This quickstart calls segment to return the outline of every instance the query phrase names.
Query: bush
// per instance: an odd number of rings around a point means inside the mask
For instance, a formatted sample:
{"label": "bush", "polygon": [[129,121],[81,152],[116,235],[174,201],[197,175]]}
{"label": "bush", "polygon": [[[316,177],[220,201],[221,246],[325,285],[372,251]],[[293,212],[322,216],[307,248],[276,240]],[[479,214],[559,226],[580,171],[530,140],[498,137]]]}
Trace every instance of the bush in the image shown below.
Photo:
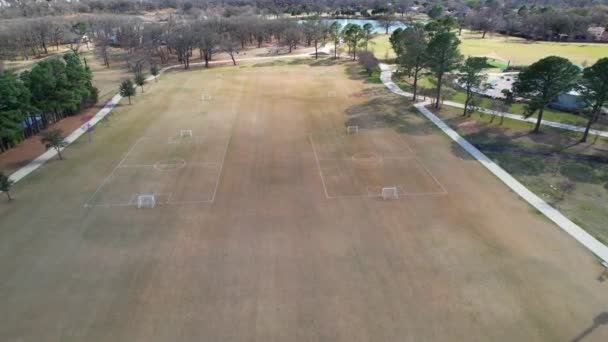
{"label": "bush", "polygon": [[359,64],[363,66],[364,70],[365,69],[369,76],[371,76],[374,71],[379,70],[379,62],[377,58],[375,57],[373,53],[367,51],[363,51],[358,54],[359,62]]}

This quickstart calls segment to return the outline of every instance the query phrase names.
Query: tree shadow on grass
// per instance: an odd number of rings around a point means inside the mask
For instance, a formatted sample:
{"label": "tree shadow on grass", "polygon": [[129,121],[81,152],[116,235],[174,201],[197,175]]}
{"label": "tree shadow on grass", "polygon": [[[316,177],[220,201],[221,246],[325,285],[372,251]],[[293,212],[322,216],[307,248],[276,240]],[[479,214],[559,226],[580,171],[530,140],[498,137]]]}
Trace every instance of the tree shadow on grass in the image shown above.
{"label": "tree shadow on grass", "polygon": [[473,156],[464,149],[458,142],[454,141],[452,141],[450,145],[450,150],[452,154],[462,160],[470,161],[473,160],[477,160]]}
{"label": "tree shadow on grass", "polygon": [[297,58],[299,59],[294,59],[290,60],[285,64],[289,65],[311,65],[314,61],[314,59],[308,58]]}
{"label": "tree shadow on grass", "polygon": [[359,81],[366,83],[381,84],[380,75],[380,71],[378,70],[374,71],[371,76],[360,66],[358,64],[348,63],[345,68],[345,72],[349,79]]}
{"label": "tree shadow on grass", "polygon": [[346,122],[347,126],[355,125],[363,129],[389,128],[393,128],[399,133],[406,133],[412,135],[425,135],[433,133],[436,129],[432,123],[421,118],[414,107],[411,106],[411,102],[399,97],[387,93],[387,96],[376,97],[364,103],[351,106],[345,112],[348,118]]}
{"label": "tree shadow on grass", "polygon": [[325,56],[321,56],[317,59],[315,59],[313,54],[313,57],[305,58],[293,59],[288,62],[289,65],[308,65],[312,67],[319,67],[328,66],[339,65],[343,64],[343,61],[333,59]]}
{"label": "tree shadow on grass", "polygon": [[252,67],[257,68],[261,67],[265,67],[282,66],[287,64],[287,62],[286,60],[282,60],[279,59],[271,61],[253,64]]}
{"label": "tree shadow on grass", "polygon": [[552,150],[541,144],[534,146],[518,144],[503,137],[492,136],[484,133],[474,133],[465,137],[468,141],[512,175],[517,176],[538,176],[544,174],[560,174],[572,181],[594,184],[602,184],[608,182],[608,157],[595,155],[587,155],[578,153]]}
{"label": "tree shadow on grass", "polygon": [[325,57],[326,58],[320,58],[311,63],[310,65],[314,67],[325,66],[330,66],[341,65],[344,63],[343,61]]}

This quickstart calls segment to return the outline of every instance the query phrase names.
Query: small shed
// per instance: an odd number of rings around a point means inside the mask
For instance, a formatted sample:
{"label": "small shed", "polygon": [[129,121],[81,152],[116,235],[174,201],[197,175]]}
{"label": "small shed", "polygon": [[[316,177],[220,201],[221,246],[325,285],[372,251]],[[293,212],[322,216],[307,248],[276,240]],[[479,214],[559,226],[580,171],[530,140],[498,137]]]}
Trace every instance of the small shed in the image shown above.
{"label": "small shed", "polygon": [[574,90],[568,91],[570,92],[563,93],[556,98],[551,102],[550,106],[557,109],[565,111],[576,112],[580,110],[581,105],[579,100],[580,98],[580,93]]}

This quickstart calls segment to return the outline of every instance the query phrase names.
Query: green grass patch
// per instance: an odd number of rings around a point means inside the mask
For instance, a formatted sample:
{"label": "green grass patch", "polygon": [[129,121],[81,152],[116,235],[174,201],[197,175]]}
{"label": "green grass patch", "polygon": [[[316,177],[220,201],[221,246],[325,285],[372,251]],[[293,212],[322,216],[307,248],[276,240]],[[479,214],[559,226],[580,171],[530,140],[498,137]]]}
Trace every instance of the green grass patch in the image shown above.
{"label": "green grass patch", "polygon": [[[558,110],[553,108],[545,108],[543,115],[543,119],[545,120],[580,126],[585,126],[587,122],[587,118],[583,116]],[[466,92],[461,89],[446,85],[444,87],[453,90],[455,93],[449,100],[460,103],[464,103],[466,99]],[[435,86],[432,75],[426,75],[418,80],[419,87],[430,88],[434,88]],[[514,103],[507,112],[514,114],[523,115],[525,114],[525,104],[521,103]],[[413,88],[410,82],[403,79],[398,78],[394,81],[399,87],[405,91],[412,92]],[[480,97],[478,106],[485,108],[489,108],[492,100],[484,97]],[[593,125],[593,129],[608,130],[608,124],[601,122],[599,122]],[[535,113],[532,117],[536,117]],[[565,132],[564,134],[569,134]]]}
{"label": "green grass patch", "polygon": [[[463,55],[468,56],[484,56],[494,58],[497,63],[506,64],[510,61],[510,65],[529,65],[545,57],[553,55],[564,57],[579,65],[584,63],[591,64],[598,59],[608,55],[608,44],[586,43],[542,42],[528,41],[524,39],[496,34],[488,35],[482,39],[480,33],[463,30],[460,48]],[[374,52],[379,59],[388,56],[396,58],[389,41],[389,35],[379,34],[373,38]]]}
{"label": "green grass patch", "polygon": [[[608,141],[599,138],[595,143],[578,144],[579,134],[569,135],[558,129],[544,127],[541,134],[530,134],[531,125],[520,121],[507,119],[501,124],[497,117],[492,123],[490,114],[474,113],[469,117],[460,117],[460,110],[445,106],[438,114],[444,121],[485,154],[537,195],[549,203],[601,241],[608,242],[608,228],[605,224],[608,219],[608,158],[597,151],[608,150]],[[572,182],[576,185],[572,192],[564,193],[561,186],[566,181]]]}

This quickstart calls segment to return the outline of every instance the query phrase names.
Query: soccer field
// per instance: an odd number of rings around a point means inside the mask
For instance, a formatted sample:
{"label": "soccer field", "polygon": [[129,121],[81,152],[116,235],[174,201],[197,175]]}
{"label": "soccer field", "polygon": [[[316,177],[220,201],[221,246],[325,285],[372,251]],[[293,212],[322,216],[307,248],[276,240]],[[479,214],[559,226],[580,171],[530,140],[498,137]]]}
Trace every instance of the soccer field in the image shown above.
{"label": "soccer field", "polygon": [[[13,202],[0,201],[0,316],[0,341],[570,341],[591,328],[584,341],[607,341],[608,325],[594,326],[594,319],[608,310],[608,287],[598,279],[603,269],[583,246],[536,212],[428,122],[410,110],[411,103],[388,92],[383,85],[367,83],[347,71],[344,65],[294,63],[290,65],[242,66],[168,73],[127,105],[126,101],[95,131],[92,144],[83,138],[65,150],[66,161],[53,160],[15,186]],[[154,194],[155,208],[137,208],[139,195]],[[398,199],[382,199],[383,188],[396,188]]]}

